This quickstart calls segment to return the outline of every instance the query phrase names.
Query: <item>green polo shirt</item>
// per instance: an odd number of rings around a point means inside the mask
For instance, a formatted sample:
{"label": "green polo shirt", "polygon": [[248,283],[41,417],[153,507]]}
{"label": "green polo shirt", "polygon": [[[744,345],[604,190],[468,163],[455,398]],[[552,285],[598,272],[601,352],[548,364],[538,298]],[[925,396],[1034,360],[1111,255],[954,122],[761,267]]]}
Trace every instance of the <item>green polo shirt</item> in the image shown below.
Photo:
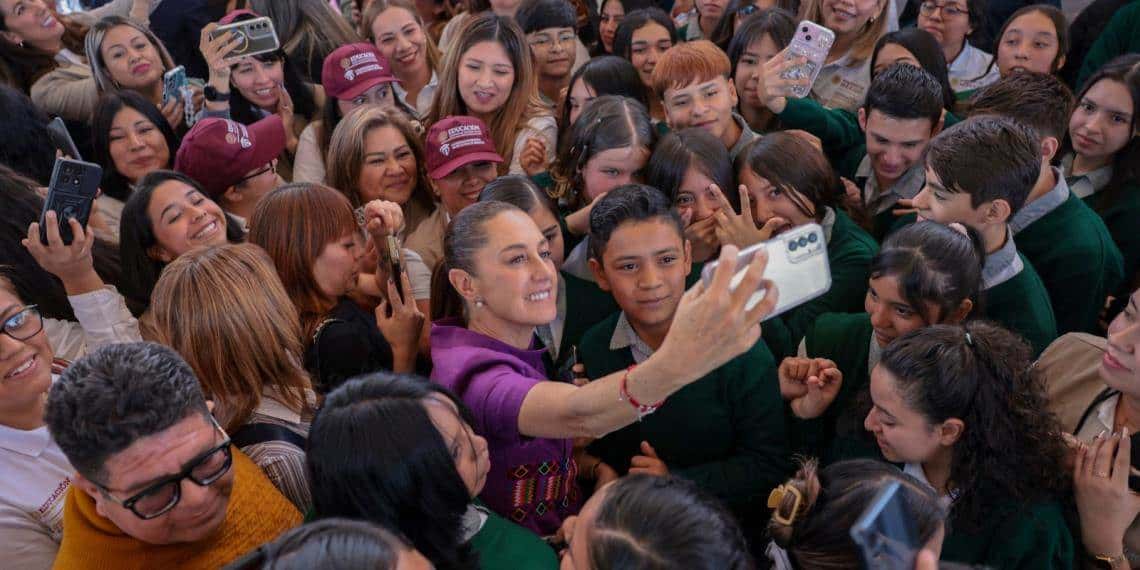
{"label": "green polo shirt", "polygon": [[555,570],[560,565],[553,549],[532,532],[514,523],[483,507],[478,507],[488,517],[483,526],[470,540],[471,546],[479,556],[480,567],[484,570]]}
{"label": "green polo shirt", "polygon": [[[791,471],[775,362],[764,342],[757,342],[752,348],[699,380],[686,386],[669,397],[658,411],[593,442],[588,449],[623,475],[628,469],[631,458],[640,454],[640,443],[648,440],[673,474],[689,479],[721,499],[743,518],[768,515],[763,503],[771,489],[783,482]],[[628,334],[637,335],[619,312],[588,331],[583,338],[580,350],[590,378],[596,379],[635,364],[634,350],[643,355],[649,349],[643,344],[629,344]],[[622,334],[614,334],[621,323]]]}
{"label": "green polo shirt", "polygon": [[[1032,264],[1048,291],[1059,334],[1074,332],[1099,333],[1098,319],[1106,298],[1123,280],[1123,263],[1121,255],[1102,219],[1070,190],[1060,170],[1053,169],[1057,182],[1052,190],[1024,207],[1011,218],[1010,227],[1016,240],[1017,248]],[[1133,219],[1133,233],[1140,225]]]}
{"label": "green polo shirt", "polygon": [[1013,504],[997,505],[986,515],[981,528],[967,532],[955,525],[951,516],[941,554],[942,560],[1006,570],[1067,570],[1072,568],[1075,551],[1074,539],[1067,526],[1062,507],[1054,500],[1024,505]]}

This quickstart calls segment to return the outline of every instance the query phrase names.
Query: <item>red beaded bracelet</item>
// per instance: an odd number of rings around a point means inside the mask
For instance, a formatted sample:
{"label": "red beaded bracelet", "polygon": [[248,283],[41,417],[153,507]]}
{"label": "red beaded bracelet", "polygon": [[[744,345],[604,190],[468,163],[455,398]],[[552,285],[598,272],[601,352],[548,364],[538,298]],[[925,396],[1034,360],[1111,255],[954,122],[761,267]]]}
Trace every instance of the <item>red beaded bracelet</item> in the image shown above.
{"label": "red beaded bracelet", "polygon": [[637,366],[636,364],[628,367],[620,382],[619,400],[627,401],[636,408],[639,421],[646,416],[658,410],[664,404],[664,400],[651,405],[646,405],[639,402],[632,396],[628,390],[627,383],[630,374]]}

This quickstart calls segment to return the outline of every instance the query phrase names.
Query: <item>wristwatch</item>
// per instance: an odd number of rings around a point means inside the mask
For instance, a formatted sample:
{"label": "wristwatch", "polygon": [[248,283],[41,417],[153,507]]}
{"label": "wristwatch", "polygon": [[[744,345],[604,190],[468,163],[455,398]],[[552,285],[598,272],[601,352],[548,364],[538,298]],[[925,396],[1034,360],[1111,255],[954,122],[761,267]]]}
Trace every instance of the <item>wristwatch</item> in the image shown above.
{"label": "wristwatch", "polygon": [[1114,570],[1118,568],[1126,568],[1130,567],[1128,559],[1124,554],[1116,555],[1111,555],[1104,554],[1100,555],[1090,555],[1092,563],[1095,568],[1106,570]]}
{"label": "wristwatch", "polygon": [[203,90],[203,94],[206,101],[213,102],[228,102],[230,98],[230,94],[228,92],[224,93],[220,92],[212,85],[206,85]]}

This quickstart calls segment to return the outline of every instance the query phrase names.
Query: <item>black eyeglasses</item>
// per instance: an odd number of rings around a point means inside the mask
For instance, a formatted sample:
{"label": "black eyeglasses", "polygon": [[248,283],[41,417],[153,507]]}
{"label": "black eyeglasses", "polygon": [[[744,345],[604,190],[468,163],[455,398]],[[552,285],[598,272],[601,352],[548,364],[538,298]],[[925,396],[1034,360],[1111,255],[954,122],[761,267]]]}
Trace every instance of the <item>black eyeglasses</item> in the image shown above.
{"label": "black eyeglasses", "polygon": [[236,184],[237,185],[243,184],[245,182],[258,177],[270,171],[276,173],[277,160],[276,158],[263,168],[256,171],[240,179]]}
{"label": "black eyeglasses", "polygon": [[24,341],[30,339],[41,331],[43,327],[43,323],[42,318],[38,310],[38,305],[30,305],[4,320],[0,325],[0,332],[18,341]]}
{"label": "black eyeglasses", "polygon": [[232,465],[231,440],[222,428],[212,419],[214,428],[224,436],[224,441],[217,446],[208,450],[187,464],[181,473],[166,478],[151,485],[142,491],[125,500],[121,500],[111,495],[108,488],[96,483],[104,497],[121,506],[130,510],[140,519],[147,520],[156,518],[172,510],[180,502],[182,481],[188,479],[198,485],[204,487],[211,485],[223,477]]}

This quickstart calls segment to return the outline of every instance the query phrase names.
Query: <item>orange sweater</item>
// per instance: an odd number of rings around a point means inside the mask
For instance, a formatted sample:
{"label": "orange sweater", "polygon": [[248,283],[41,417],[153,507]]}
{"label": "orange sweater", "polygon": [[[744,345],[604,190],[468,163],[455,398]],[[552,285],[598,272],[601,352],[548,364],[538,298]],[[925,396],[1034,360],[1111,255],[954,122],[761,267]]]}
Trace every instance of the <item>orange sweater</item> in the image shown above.
{"label": "orange sweater", "polygon": [[64,509],[64,534],[54,565],[56,569],[75,569],[108,570],[168,568],[193,569],[212,569],[219,568],[261,545],[274,539],[284,531],[300,524],[302,517],[293,505],[283,497],[250,459],[235,448],[233,454],[234,483],[227,508],[226,519],[218,531],[207,539],[194,543],[155,545],[143,543],[125,534],[109,520],[97,513],[94,500],[85,492],[73,485],[67,496]]}

